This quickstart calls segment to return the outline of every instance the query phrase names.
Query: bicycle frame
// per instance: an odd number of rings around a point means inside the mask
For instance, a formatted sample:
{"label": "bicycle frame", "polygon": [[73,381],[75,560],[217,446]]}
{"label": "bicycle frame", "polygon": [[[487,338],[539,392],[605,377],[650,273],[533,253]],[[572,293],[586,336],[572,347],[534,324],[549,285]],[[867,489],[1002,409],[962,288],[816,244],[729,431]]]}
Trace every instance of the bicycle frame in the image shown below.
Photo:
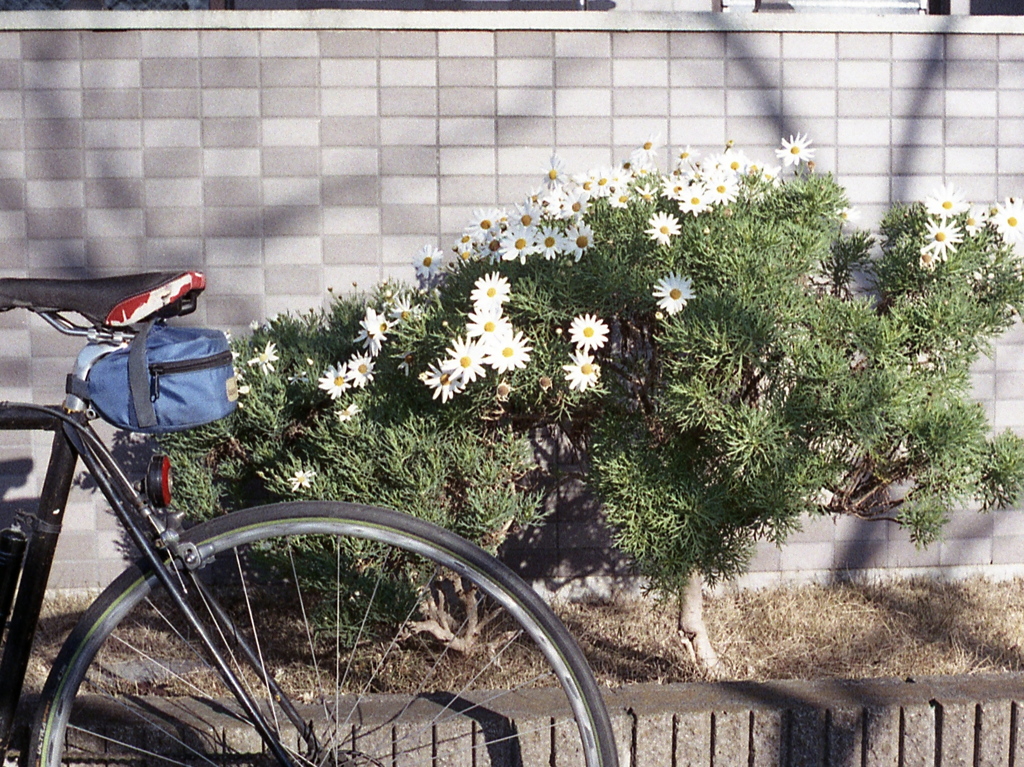
{"label": "bicycle frame", "polygon": [[[20,567],[20,577],[6,636],[0,624],[1,653],[0,660],[0,754],[6,754],[11,740],[16,710],[19,701],[73,478],[80,457],[131,539],[184,618],[196,632],[224,680],[251,719],[269,749],[283,766],[293,764],[256,704],[235,675],[202,622],[186,600],[185,585],[174,576],[176,567],[186,572],[201,564],[186,547],[179,547],[176,527],[161,516],[133,486],[88,422],[85,412],[68,412],[59,407],[19,403],[0,403],[0,431],[25,430],[54,432],[50,458],[36,512],[19,515],[12,529],[28,539]],[[5,580],[18,581],[17,558],[9,562]],[[177,565],[168,565],[169,559],[160,549],[169,553]]]}

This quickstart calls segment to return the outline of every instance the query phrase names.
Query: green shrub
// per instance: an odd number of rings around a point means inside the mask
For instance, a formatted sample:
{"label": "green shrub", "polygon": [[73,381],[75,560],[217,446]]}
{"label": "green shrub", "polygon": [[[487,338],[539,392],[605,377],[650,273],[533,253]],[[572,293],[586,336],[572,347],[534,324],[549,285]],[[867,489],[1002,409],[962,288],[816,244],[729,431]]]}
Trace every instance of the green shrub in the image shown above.
{"label": "green shrub", "polygon": [[807,512],[896,520],[921,544],[936,538],[951,506],[978,501],[986,508],[1015,501],[1024,475],[1024,441],[1008,432],[992,439],[983,408],[970,399],[970,366],[1017,317],[1024,294],[1020,260],[1011,249],[1024,233],[1024,206],[1015,199],[989,209],[974,208],[947,186],[923,203],[895,206],[882,221],[880,239],[850,228],[846,194],[831,176],[812,171],[810,142],[800,135],[782,143],[779,169],[754,163],[733,148],[699,162],[684,151],[667,176],[655,168],[656,147],[645,145],[623,166],[570,178],[555,157],[540,189],[512,210],[479,210],[443,268],[441,252],[427,245],[418,257],[419,290],[387,282],[365,297],[335,298],[328,310],[276,318],[237,343],[245,393],[237,416],[173,443],[203,479],[189,505],[231,508],[263,499],[336,498],[391,506],[434,521],[494,549],[511,528],[539,520],[543,469],[533,462],[529,438],[538,426],[555,425],[590,456],[589,481],[603,503],[620,545],[657,590],[678,595],[695,572],[712,579],[740,573],[759,538],[782,542]]}

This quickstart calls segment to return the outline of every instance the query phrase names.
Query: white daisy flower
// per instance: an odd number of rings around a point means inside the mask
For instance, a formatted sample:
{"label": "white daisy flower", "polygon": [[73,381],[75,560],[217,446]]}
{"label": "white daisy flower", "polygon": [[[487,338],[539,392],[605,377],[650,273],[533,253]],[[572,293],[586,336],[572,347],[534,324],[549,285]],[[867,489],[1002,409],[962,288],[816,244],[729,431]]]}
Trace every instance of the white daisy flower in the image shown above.
{"label": "white daisy flower", "polygon": [[779,186],[781,183],[782,166],[765,166],[758,169],[758,173],[764,180],[769,182],[773,186]]}
{"label": "white daisy flower", "polygon": [[853,226],[860,220],[861,216],[860,211],[855,208],[847,206],[838,211],[838,215],[841,221],[844,226],[848,225]]}
{"label": "white daisy flower", "polygon": [[561,218],[565,218],[580,219],[587,211],[591,196],[587,190],[581,187],[578,187],[566,192],[562,199],[561,212]]}
{"label": "white daisy flower", "polygon": [[933,195],[925,197],[924,204],[928,214],[942,218],[953,217],[970,210],[970,204],[965,198],[964,194],[951,184],[945,184],[936,191]]}
{"label": "white daisy flower", "polygon": [[564,161],[556,155],[553,154],[545,171],[545,184],[550,187],[561,186],[569,181]]}
{"label": "white daisy flower", "polygon": [[542,226],[538,229],[537,236],[537,241],[538,251],[545,259],[550,260],[554,259],[560,252],[566,249],[564,237],[558,230],[551,226]]}
{"label": "white daisy flower", "polygon": [[775,150],[776,155],[782,163],[784,167],[797,166],[802,162],[812,161],[815,150],[810,148],[811,141],[806,134],[799,134],[792,136],[787,140],[782,138],[781,148]]}
{"label": "white daisy flower", "polygon": [[571,390],[584,391],[589,387],[597,384],[600,373],[600,366],[595,363],[591,355],[581,350],[571,355],[572,363],[562,366]]}
{"label": "white daisy flower", "polygon": [[338,364],[327,368],[318,380],[318,388],[328,393],[332,400],[336,400],[346,391],[352,386],[346,378],[346,365],[339,363]]}
{"label": "white daisy flower", "polygon": [[497,208],[481,208],[473,211],[473,223],[466,229],[466,233],[470,235],[475,241],[480,243],[487,242],[500,232],[502,222],[507,218],[505,212]]}
{"label": "white daisy flower", "polygon": [[750,162],[743,152],[730,147],[715,159],[713,164],[718,168],[737,175],[741,175],[747,172]]}
{"label": "white daisy flower", "polygon": [[735,200],[739,193],[739,186],[736,176],[730,173],[717,172],[708,177],[704,185],[707,201],[712,204],[728,205]]}
{"label": "white daisy flower", "polygon": [[446,371],[437,365],[431,365],[421,378],[426,385],[433,389],[433,399],[441,399],[442,403],[449,401],[453,396],[463,390],[465,383],[451,372]]}
{"label": "white daisy flower", "polygon": [[645,173],[653,173],[658,171],[658,150],[660,149],[659,136],[653,135],[639,147],[632,152],[629,160],[631,168],[636,172]]}
{"label": "white daisy flower", "polygon": [[524,368],[529,361],[532,348],[521,332],[509,333],[495,341],[484,360],[485,364],[489,365],[499,373],[504,373],[511,370]]}
{"label": "white daisy flower", "polygon": [[478,255],[477,244],[470,235],[464,233],[456,244],[453,249],[457,257],[459,263],[467,262],[475,259]]}
{"label": "white daisy flower", "polygon": [[398,369],[407,376],[411,373],[411,366],[415,358],[413,353],[409,351],[395,357],[399,358],[403,361],[398,365]]}
{"label": "white daisy flower", "polygon": [[467,318],[467,337],[472,338],[478,338],[481,345],[488,347],[494,342],[512,331],[511,323],[502,314],[501,305],[496,306],[482,306],[470,313]]}
{"label": "white daisy flower", "polygon": [[362,410],[355,403],[351,403],[343,409],[339,411],[337,415],[339,422],[346,422],[351,420]]}
{"label": "white daisy flower", "polygon": [[612,191],[608,198],[611,207],[619,209],[624,209],[628,207],[631,195],[628,187],[621,187]]}
{"label": "white daisy flower", "polygon": [[922,254],[931,251],[938,260],[945,260],[949,253],[956,253],[956,245],[962,241],[962,233],[959,227],[951,221],[944,219],[926,222],[927,235],[926,236],[927,242],[921,249]]}
{"label": "white daisy flower", "polygon": [[354,355],[349,361],[346,368],[345,377],[354,388],[363,388],[373,381],[374,373],[374,361],[372,356],[368,355]]}
{"label": "white daisy flower", "polygon": [[968,234],[975,235],[982,231],[988,221],[988,213],[987,209],[977,206],[972,206],[965,221],[965,229]]}
{"label": "white daisy flower", "polygon": [[580,350],[586,352],[592,351],[602,348],[607,341],[609,330],[608,325],[594,314],[581,315],[574,318],[569,329],[571,342]]}
{"label": "white daisy flower", "polygon": [[258,353],[246,363],[250,366],[258,366],[261,372],[265,374],[274,372],[275,368],[273,363],[279,360],[276,350],[276,344],[268,341],[263,351]]}
{"label": "white daisy flower", "polygon": [[659,299],[658,306],[671,315],[676,313],[682,309],[690,298],[693,298],[692,285],[690,280],[675,273],[672,273],[658,281],[653,292],[654,297]]}
{"label": "white daisy flower", "polygon": [[997,207],[990,219],[1005,241],[1011,245],[1024,243],[1024,200],[1017,198],[1008,198],[1005,204]]}
{"label": "white daisy flower", "polygon": [[678,219],[669,214],[658,212],[648,222],[649,228],[645,231],[651,239],[660,244],[667,246],[671,244],[671,237],[680,234],[681,230]]}
{"label": "white daisy flower", "polygon": [[316,475],[315,471],[311,469],[303,469],[300,468],[288,479],[292,492],[297,492],[301,490],[307,490],[311,488],[313,479]]}
{"label": "white daisy flower", "polygon": [[430,280],[438,273],[442,265],[443,253],[441,250],[430,244],[425,244],[419,251],[414,262],[417,276],[423,280]]}
{"label": "white daisy flower", "polygon": [[590,171],[590,178],[591,184],[588,190],[594,198],[598,198],[607,197],[611,192],[614,173],[611,169],[603,168]]}
{"label": "white daisy flower", "polygon": [[511,227],[500,237],[501,247],[501,259],[507,261],[512,261],[518,259],[525,264],[527,257],[538,252],[537,236],[535,228],[517,227]]}
{"label": "white daisy flower", "polygon": [[515,205],[512,217],[514,224],[526,228],[536,227],[540,223],[543,211],[542,207],[537,203],[531,200]]}
{"label": "white daisy flower", "polygon": [[360,330],[355,339],[357,343],[361,342],[373,357],[379,354],[382,345],[386,338],[386,334],[390,329],[390,324],[386,317],[379,315],[373,307],[367,306],[364,318],[360,322]]}
{"label": "white daisy flower", "polygon": [[662,178],[662,195],[667,198],[672,200],[679,201],[683,200],[688,187],[688,183],[681,175],[674,175]]}
{"label": "white daisy flower", "polygon": [[689,145],[675,154],[675,170],[685,174],[692,173],[696,167],[698,158]]}
{"label": "white daisy flower", "polygon": [[509,297],[511,291],[510,282],[498,272],[493,272],[476,280],[474,290],[470,293],[470,298],[476,310],[496,307],[500,310],[501,306]]}
{"label": "white daisy flower", "polygon": [[479,343],[468,339],[464,341],[461,337],[457,337],[446,351],[450,357],[441,363],[442,370],[451,373],[464,383],[468,384],[487,375],[483,363],[488,351]]}
{"label": "white daisy flower", "polygon": [[587,223],[581,221],[569,228],[566,233],[566,239],[568,247],[566,253],[573,256],[577,263],[582,257],[584,253],[593,243],[593,231]]}
{"label": "white daisy flower", "polygon": [[388,316],[393,326],[410,319],[420,311],[420,307],[416,306],[412,303],[412,298],[410,294],[406,294],[395,297],[388,312]]}
{"label": "white daisy flower", "polygon": [[686,188],[685,192],[679,201],[679,208],[682,214],[692,213],[695,217],[711,209],[710,201],[709,201],[706,190],[703,184],[699,182],[692,182]]}

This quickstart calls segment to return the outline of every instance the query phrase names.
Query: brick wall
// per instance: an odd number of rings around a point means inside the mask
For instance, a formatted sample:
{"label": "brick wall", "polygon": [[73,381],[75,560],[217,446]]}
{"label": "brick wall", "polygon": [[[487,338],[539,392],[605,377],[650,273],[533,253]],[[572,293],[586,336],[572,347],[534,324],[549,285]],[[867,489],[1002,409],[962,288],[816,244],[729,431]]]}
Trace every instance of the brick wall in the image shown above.
{"label": "brick wall", "polygon": [[[211,279],[196,321],[239,331],[269,314],[318,305],[329,287],[344,291],[389,276],[411,279],[410,256],[426,241],[446,247],[475,206],[513,203],[530,190],[554,147],[573,169],[613,163],[653,133],[672,145],[717,150],[730,138],[754,156],[768,157],[782,135],[806,131],[816,140],[818,168],[836,172],[869,222],[892,200],[919,197],[945,178],[979,202],[1024,192],[1024,22],[1009,18],[743,16],[723,14],[296,11],[176,14],[70,13],[0,13],[0,276],[101,275],[136,269],[195,266]],[[835,566],[1001,566],[1008,573],[1024,562],[1024,516],[1011,512],[957,521],[948,544],[913,556],[895,531],[817,522],[784,550],[764,550],[755,561],[757,572],[823,570]],[[76,344],[18,312],[0,315],[0,398],[56,401]],[[120,558],[110,519],[86,490],[76,490],[61,551],[58,585],[92,586],[107,581]],[[975,372],[976,391],[998,427],[1024,428],[1024,331],[1016,328]],[[46,439],[7,433],[0,449],[0,516],[7,517],[36,490],[45,461]],[[589,558],[604,544],[587,519],[565,518],[550,530],[556,557],[582,547]]]}

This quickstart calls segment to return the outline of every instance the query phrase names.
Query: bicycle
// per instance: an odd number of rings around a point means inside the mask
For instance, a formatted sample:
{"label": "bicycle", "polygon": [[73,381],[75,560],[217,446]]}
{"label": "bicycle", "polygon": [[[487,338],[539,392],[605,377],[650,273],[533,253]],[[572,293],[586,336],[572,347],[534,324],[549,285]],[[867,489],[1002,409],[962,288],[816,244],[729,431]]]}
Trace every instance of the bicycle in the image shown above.
{"label": "bicycle", "polygon": [[[35,513],[21,513],[0,536],[0,752],[28,767],[80,764],[263,764],[368,767],[463,764],[617,766],[617,755],[610,720],[587,662],[565,627],[532,589],[493,557],[452,533],[394,511],[340,502],[292,502],[245,509],[188,527],[172,505],[167,459],[159,454],[136,485],[90,425],[98,415],[84,382],[105,357],[129,349],[154,323],[192,312],[206,281],[200,272],[162,272],[87,280],[0,279],[0,311],[25,307],[58,331],[85,339],[62,406],[0,402],[0,430],[52,430],[51,456]],[[133,561],[84,612],[51,667],[30,723],[15,732],[14,723],[70,487],[80,458],[136,551]],[[533,669],[529,680],[501,685],[504,664]],[[401,617],[390,637],[381,635],[379,613],[391,610]],[[478,639],[476,652],[460,650],[441,630]],[[419,573],[421,578],[384,578],[384,572]],[[345,620],[350,603],[360,605],[354,620]]]}

